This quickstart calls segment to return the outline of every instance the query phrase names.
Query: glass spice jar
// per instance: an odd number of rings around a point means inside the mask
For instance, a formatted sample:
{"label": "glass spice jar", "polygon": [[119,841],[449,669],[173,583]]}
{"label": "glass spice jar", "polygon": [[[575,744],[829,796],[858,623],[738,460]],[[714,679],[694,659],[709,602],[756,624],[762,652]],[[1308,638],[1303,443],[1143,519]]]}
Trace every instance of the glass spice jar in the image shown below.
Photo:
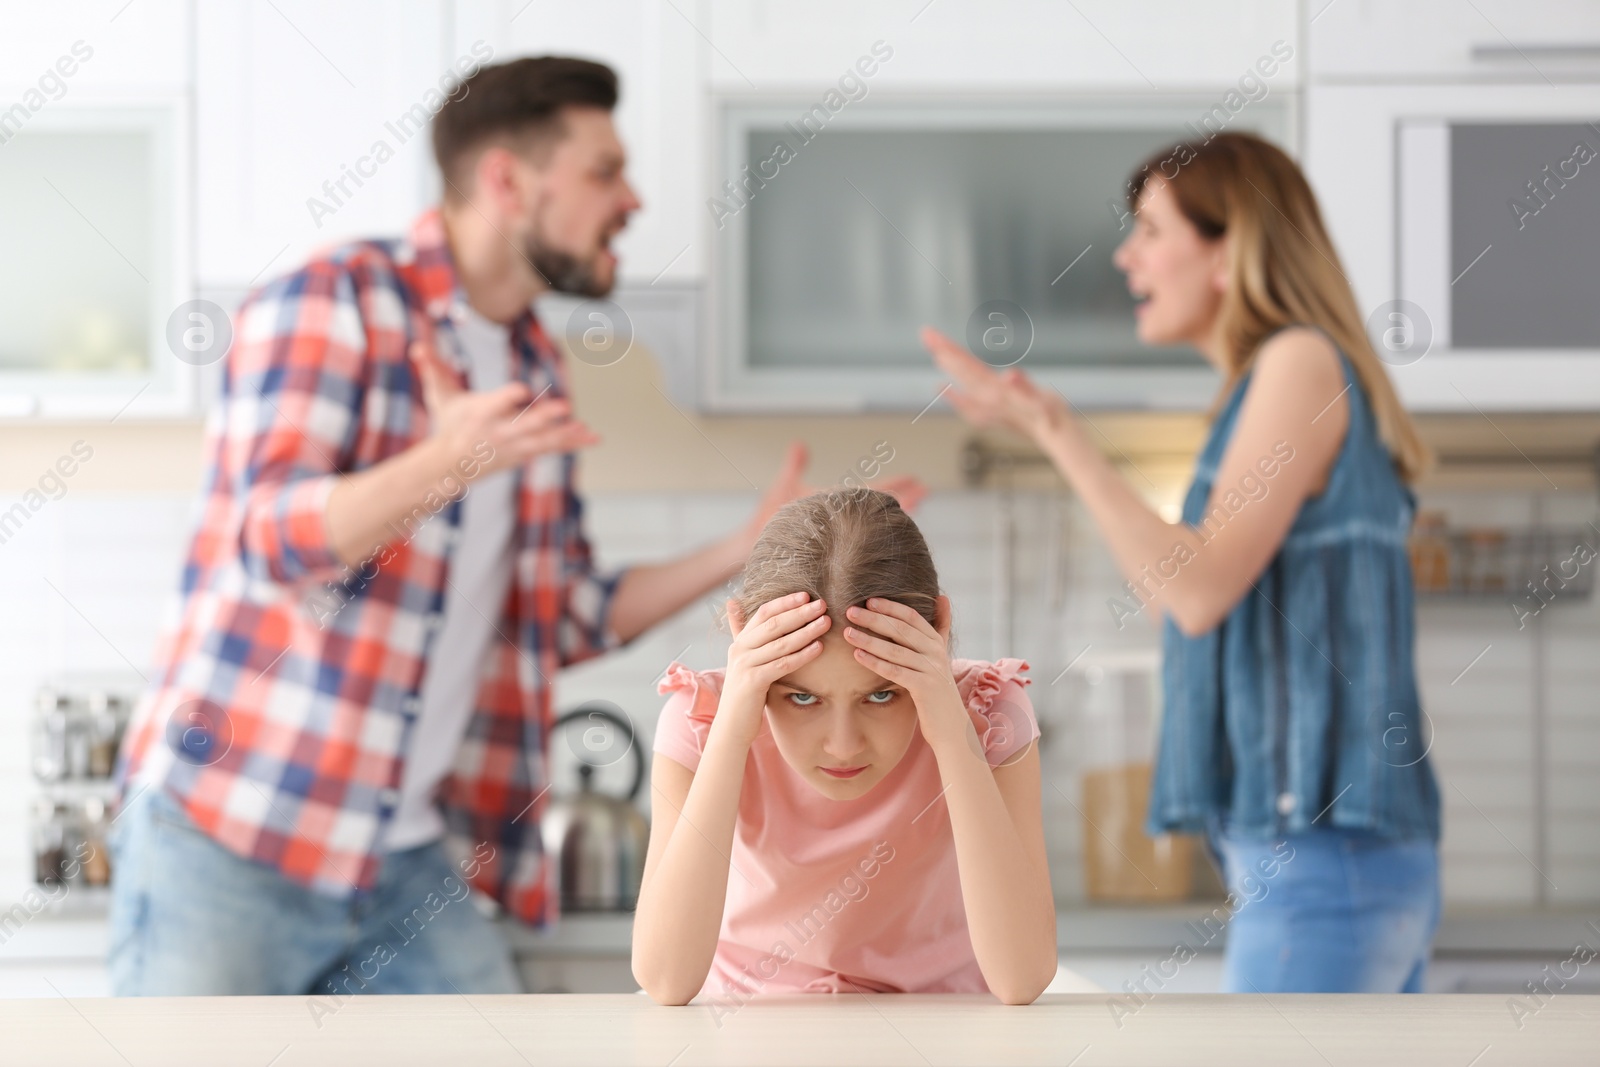
{"label": "glass spice jar", "polygon": [[82,833],[82,847],[78,849],[84,883],[91,886],[105,886],[110,884],[111,869],[106,840],[108,825],[106,801],[98,797],[90,797],[85,800]]}
{"label": "glass spice jar", "polygon": [[67,860],[67,829],[64,806],[44,797],[35,799],[33,816],[34,881],[41,886],[54,887],[64,882]]}
{"label": "glass spice jar", "polygon": [[109,778],[113,775],[124,723],[120,697],[100,689],[89,693],[88,706],[88,775],[95,778]]}
{"label": "glass spice jar", "polygon": [[35,776],[42,781],[59,781],[68,774],[68,739],[73,703],[69,695],[45,688],[38,693],[33,735],[33,767]]}

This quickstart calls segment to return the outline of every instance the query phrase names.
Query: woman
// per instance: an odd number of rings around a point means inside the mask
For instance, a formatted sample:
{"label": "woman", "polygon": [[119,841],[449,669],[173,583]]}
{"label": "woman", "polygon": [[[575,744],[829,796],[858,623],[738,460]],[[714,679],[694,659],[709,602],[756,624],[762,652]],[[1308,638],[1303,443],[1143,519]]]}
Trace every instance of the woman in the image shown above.
{"label": "woman", "polygon": [[1227,991],[1419,992],[1438,913],[1438,794],[1425,749],[1413,664],[1414,601],[1405,541],[1414,512],[1413,482],[1429,457],[1363,332],[1363,321],[1305,178],[1284,152],[1251,135],[1225,134],[1159,152],[1135,173],[1127,200],[1136,222],[1113,258],[1136,298],[1137,333],[1143,344],[1191,344],[1225,380],[1178,524],[1164,522],[1106,461],[1063,398],[1014,369],[998,374],[935,330],[923,333],[936,361],[956,381],[951,403],[974,425],[1005,425],[1029,437],[1053,460],[1091,514],[1131,585],[1118,619],[1150,607],[1163,614],[1165,711],[1148,819],[1148,831],[1207,833],[1238,906],[1228,928],[1224,981]]}

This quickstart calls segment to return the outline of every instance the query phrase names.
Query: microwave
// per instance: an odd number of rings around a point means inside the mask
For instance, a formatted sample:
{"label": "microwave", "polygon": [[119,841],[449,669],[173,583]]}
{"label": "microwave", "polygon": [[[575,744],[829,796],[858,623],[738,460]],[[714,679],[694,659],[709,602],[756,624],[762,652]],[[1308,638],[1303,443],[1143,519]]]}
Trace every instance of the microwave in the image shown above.
{"label": "microwave", "polygon": [[1564,377],[1557,365],[1581,359],[1582,377],[1592,379],[1600,369],[1600,219],[1600,123],[1576,116],[1476,117],[1464,115],[1405,118],[1397,126],[1399,193],[1397,240],[1399,297],[1414,307],[1429,309],[1431,344],[1441,355],[1547,366],[1557,380]]}
{"label": "microwave", "polygon": [[1460,83],[1451,85],[1371,85],[1319,87],[1310,94],[1308,168],[1361,304],[1371,338],[1406,403],[1415,410],[1456,412],[1594,410],[1600,407],[1600,173],[1600,97],[1589,86]]}

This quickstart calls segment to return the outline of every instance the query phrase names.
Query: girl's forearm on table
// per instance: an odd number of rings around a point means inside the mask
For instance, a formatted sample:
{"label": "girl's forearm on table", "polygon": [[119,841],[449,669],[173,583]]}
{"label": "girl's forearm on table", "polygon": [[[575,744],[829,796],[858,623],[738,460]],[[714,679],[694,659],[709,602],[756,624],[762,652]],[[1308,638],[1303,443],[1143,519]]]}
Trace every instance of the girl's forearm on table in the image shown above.
{"label": "girl's forearm on table", "polygon": [[1054,976],[1057,962],[1055,905],[1047,871],[1039,868],[1017,830],[987,761],[975,754],[968,739],[960,738],[936,747],[956,847],[959,876],[974,953],[991,991],[1005,1003],[1031,1003]]}
{"label": "girl's forearm on table", "polygon": [[[732,841],[749,743],[718,733],[713,727],[664,851],[641,890],[635,917],[633,943],[633,972],[648,994],[661,1003],[683,1004],[699,992],[712,964],[720,931],[730,870]],[[664,808],[672,803],[656,789],[652,799]]]}

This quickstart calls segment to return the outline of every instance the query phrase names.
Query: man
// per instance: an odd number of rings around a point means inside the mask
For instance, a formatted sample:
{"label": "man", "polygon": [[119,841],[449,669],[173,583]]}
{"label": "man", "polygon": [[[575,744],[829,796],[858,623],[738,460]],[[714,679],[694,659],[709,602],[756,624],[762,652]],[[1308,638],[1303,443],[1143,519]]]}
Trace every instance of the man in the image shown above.
{"label": "man", "polygon": [[574,451],[598,440],[572,413],[562,363],[529,303],[547,289],[596,296],[612,289],[618,261],[608,245],[638,207],[610,115],[618,96],[615,74],[601,64],[545,56],[481,69],[436,115],[433,137],[444,202],[417,219],[407,240],[351,243],[262,288],[242,307],[208,438],[202,512],[182,576],[179,611],[158,645],[157,673],[135,716],[123,769],[124,813],[116,828],[111,970],[117,994],[325,994],[324,1011],[354,992],[518,992],[507,945],[467,899],[469,885],[489,893],[517,918],[540,925],[552,914],[555,877],[539,846],[553,674],[632,638],[737,574],[766,516],[801,491],[798,448],[748,524],[711,547],[672,562],[604,576],[593,569],[573,483]]}

